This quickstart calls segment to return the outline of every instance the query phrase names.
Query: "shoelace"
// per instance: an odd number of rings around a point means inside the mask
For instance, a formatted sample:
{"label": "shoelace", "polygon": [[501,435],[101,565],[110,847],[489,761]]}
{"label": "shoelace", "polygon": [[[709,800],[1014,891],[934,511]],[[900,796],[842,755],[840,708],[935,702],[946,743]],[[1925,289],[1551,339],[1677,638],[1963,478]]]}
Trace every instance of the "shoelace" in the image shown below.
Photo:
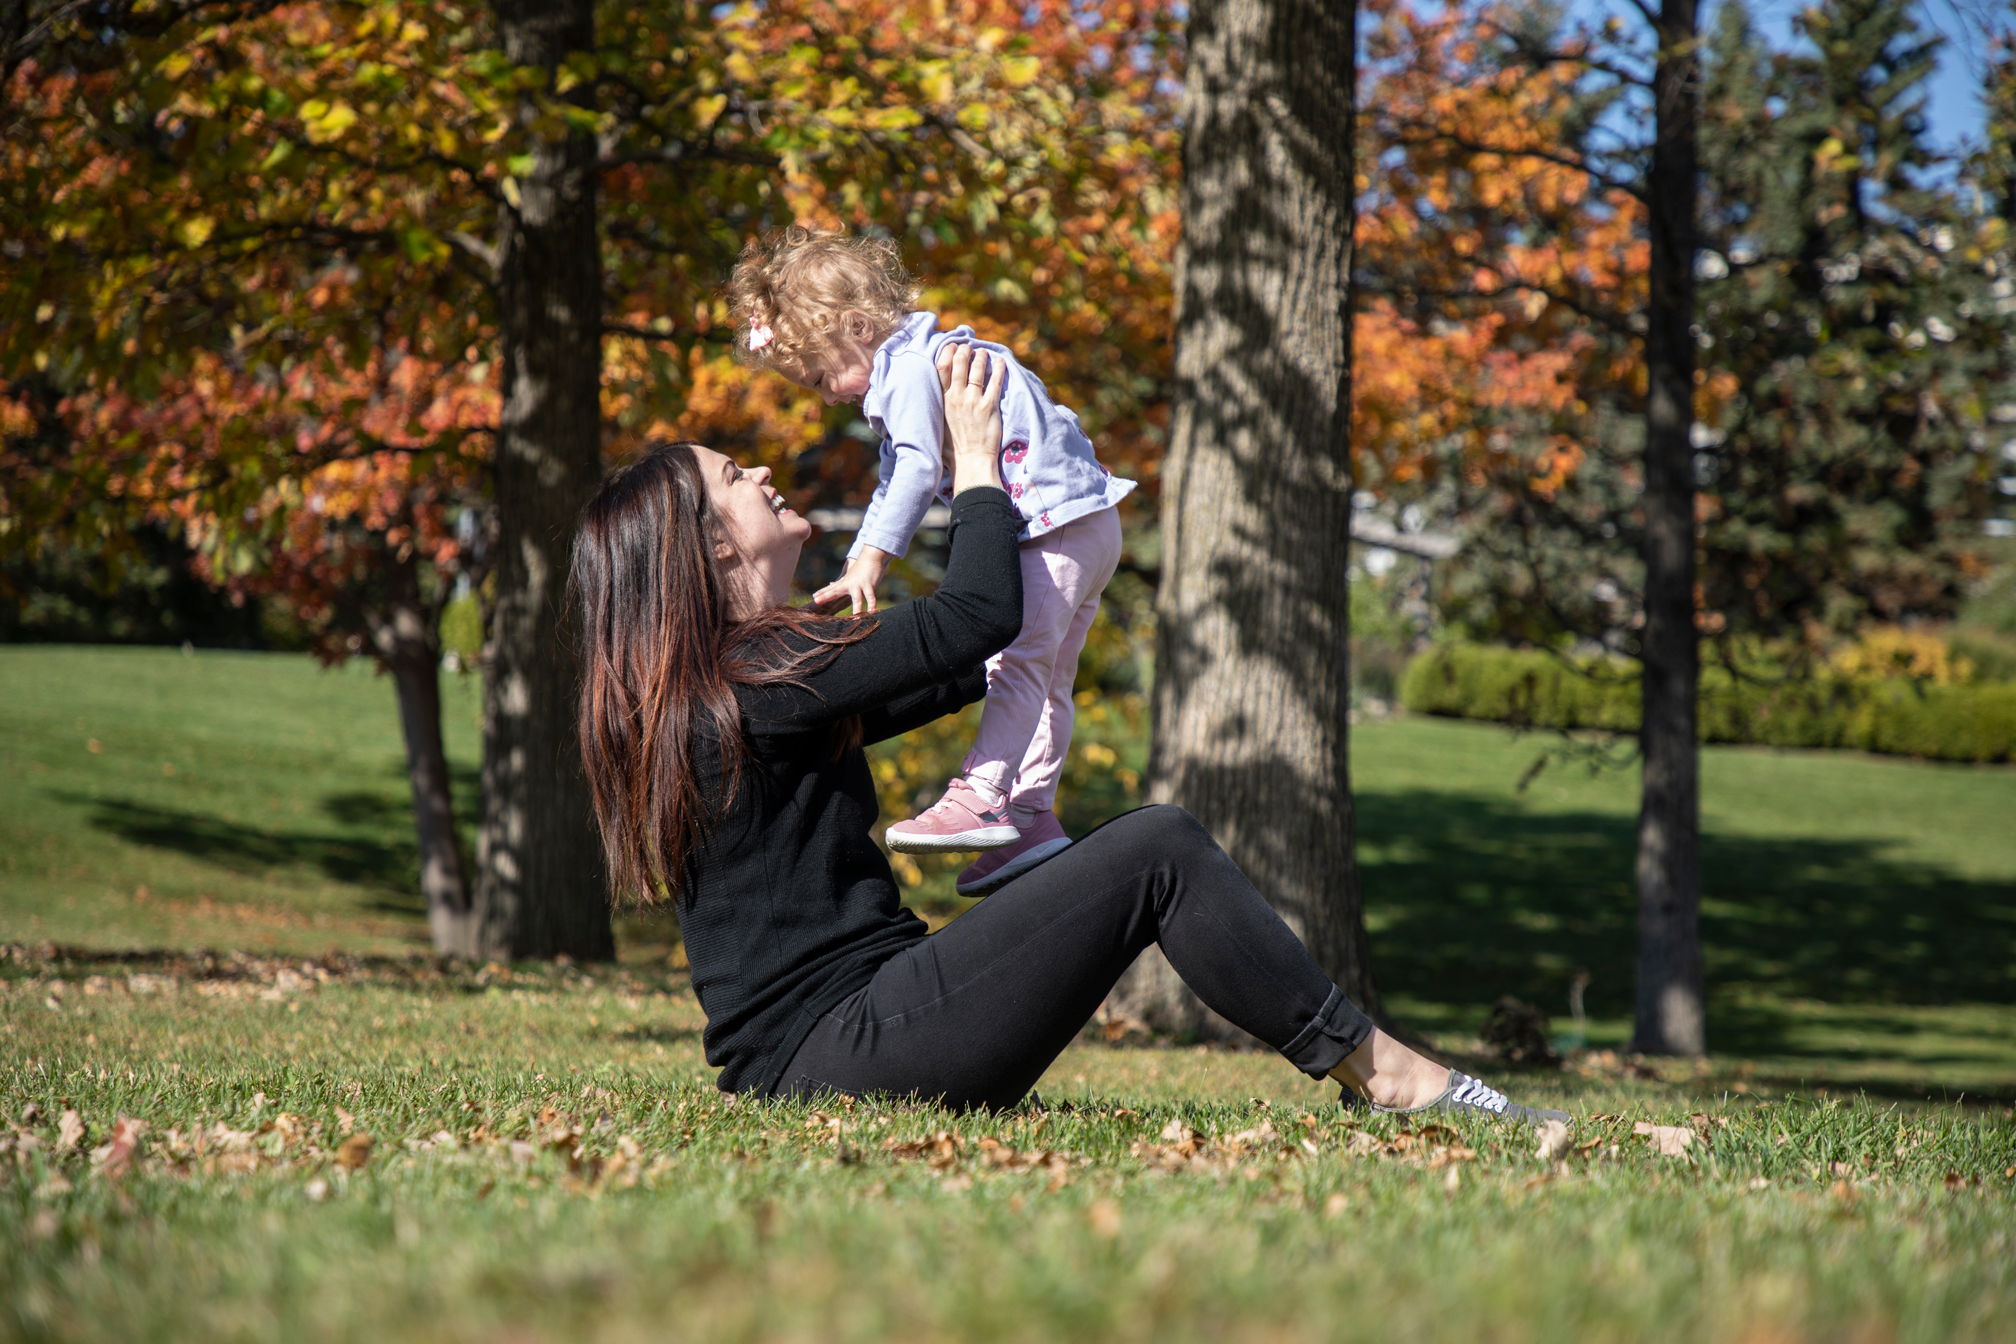
{"label": "shoelace", "polygon": [[1509,1104],[1509,1098],[1493,1089],[1480,1080],[1460,1074],[1464,1081],[1450,1094],[1450,1101],[1455,1104],[1472,1106],[1498,1114],[1503,1114]]}

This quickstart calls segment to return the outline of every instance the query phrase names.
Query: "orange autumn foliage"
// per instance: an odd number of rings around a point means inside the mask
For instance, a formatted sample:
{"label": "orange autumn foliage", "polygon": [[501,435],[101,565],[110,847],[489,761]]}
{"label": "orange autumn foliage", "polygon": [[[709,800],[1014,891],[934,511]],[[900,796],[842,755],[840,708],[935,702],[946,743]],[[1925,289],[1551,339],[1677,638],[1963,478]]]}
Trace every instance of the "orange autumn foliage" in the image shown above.
{"label": "orange autumn foliage", "polygon": [[1477,477],[1505,469],[1505,424],[1515,419],[1545,446],[1523,457],[1531,488],[1555,491],[1584,459],[1592,404],[1602,397],[1642,396],[1643,372],[1636,353],[1602,337],[1642,303],[1648,258],[1639,201],[1622,190],[1597,191],[1585,170],[1561,160],[1577,93],[1572,69],[1491,68],[1480,44],[1479,23],[1495,10],[1450,8],[1428,16],[1395,2],[1373,6],[1364,105],[1370,110],[1361,152],[1360,274],[1370,277],[1357,319],[1354,439],[1368,480],[1406,486],[1456,460]]}

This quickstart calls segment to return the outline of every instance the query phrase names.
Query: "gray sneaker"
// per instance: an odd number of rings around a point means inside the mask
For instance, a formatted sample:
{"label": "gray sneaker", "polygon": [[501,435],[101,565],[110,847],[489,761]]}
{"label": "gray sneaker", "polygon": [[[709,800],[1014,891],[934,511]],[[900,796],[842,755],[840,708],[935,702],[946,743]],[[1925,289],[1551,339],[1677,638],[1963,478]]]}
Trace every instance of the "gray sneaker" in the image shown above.
{"label": "gray sneaker", "polygon": [[[1446,1111],[1478,1113],[1494,1118],[1515,1120],[1536,1126],[1552,1121],[1571,1122],[1571,1117],[1562,1111],[1529,1107],[1513,1103],[1504,1095],[1475,1078],[1451,1069],[1447,1085],[1441,1094],[1429,1102],[1410,1108],[1394,1108],[1367,1102],[1368,1108],[1376,1113],[1411,1116],[1436,1111]],[[1345,1098],[1347,1105],[1355,1098],[1346,1088]]]}

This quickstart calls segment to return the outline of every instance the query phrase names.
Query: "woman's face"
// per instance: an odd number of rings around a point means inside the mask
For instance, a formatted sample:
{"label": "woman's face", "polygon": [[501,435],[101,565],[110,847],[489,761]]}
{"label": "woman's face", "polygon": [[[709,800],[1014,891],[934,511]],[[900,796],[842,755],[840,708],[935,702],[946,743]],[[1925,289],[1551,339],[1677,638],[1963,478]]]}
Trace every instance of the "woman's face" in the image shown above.
{"label": "woman's face", "polygon": [[[757,585],[749,595],[755,601],[783,601],[801,549],[813,531],[811,523],[790,510],[769,483],[773,473],[767,466],[744,471],[734,460],[713,450],[698,446],[694,450],[708,494],[709,506],[723,534],[716,542],[725,542],[733,555],[722,557],[734,571],[747,571],[741,583]],[[782,594],[774,592],[781,582]]]}

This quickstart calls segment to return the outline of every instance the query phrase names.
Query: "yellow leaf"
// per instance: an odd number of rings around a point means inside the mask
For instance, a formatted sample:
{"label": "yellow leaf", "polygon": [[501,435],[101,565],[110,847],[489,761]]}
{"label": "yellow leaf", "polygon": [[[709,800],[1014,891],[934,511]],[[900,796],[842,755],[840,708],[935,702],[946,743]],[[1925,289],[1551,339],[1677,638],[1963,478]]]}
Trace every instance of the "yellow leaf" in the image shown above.
{"label": "yellow leaf", "polygon": [[941,71],[927,75],[921,82],[921,91],[928,101],[938,103],[950,102],[954,94],[954,82],[950,73]]}
{"label": "yellow leaf", "polygon": [[308,133],[311,140],[317,143],[323,143],[337,138],[358,120],[358,114],[346,103],[335,103],[319,116],[310,118],[307,107],[303,108],[304,119],[308,124]]}
{"label": "yellow leaf", "polygon": [[956,119],[961,126],[971,131],[982,131],[988,126],[991,116],[989,109],[983,104],[968,104],[960,109]]}
{"label": "yellow leaf", "polygon": [[1040,60],[1033,56],[1004,58],[1001,69],[1005,78],[1010,85],[1019,87],[1032,82],[1040,71]]}
{"label": "yellow leaf", "polygon": [[191,248],[201,247],[214,232],[215,220],[199,216],[182,220],[178,230],[179,236],[184,245]]}
{"label": "yellow leaf", "polygon": [[692,112],[695,123],[703,129],[711,127],[725,109],[727,97],[724,93],[696,99],[692,106]]}
{"label": "yellow leaf", "polygon": [[170,80],[179,79],[193,64],[192,58],[187,52],[176,52],[164,59],[158,67],[161,74]]}
{"label": "yellow leaf", "polygon": [[863,119],[871,127],[884,130],[901,130],[921,124],[923,116],[910,107],[888,107],[874,110]]}

